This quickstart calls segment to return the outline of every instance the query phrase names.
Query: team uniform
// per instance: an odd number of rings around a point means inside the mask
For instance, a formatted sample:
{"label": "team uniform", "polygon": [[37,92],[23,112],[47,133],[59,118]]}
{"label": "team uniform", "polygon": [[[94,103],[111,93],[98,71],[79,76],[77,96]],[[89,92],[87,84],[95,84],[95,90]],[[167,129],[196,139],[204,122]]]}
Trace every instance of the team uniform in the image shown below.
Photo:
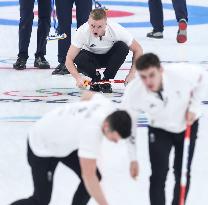
{"label": "team uniform", "polygon": [[[99,157],[100,147],[102,143],[103,135],[101,128],[106,117],[117,109],[111,101],[99,94],[95,94],[91,101],[85,101],[67,105],[57,109],[45,115],[41,120],[36,123],[29,133],[28,140],[28,161],[31,167],[34,184],[34,193],[30,198],[21,200],[13,203],[12,205],[46,205],[50,202],[53,184],[53,176],[58,163],[61,162],[73,170],[77,174],[80,179],[80,183],[73,199],[72,205],[84,205],[88,203],[90,196],[85,188],[84,183],[81,177],[81,173],[79,161],[79,157],[91,159],[96,159]],[[101,178],[98,171],[98,178]],[[80,126],[80,122],[82,122],[81,129]],[[128,140],[128,144],[132,143]]]}
{"label": "team uniform", "polygon": [[187,192],[188,192],[190,181],[191,164],[194,151],[198,128],[198,119],[200,115],[200,108],[203,92],[203,77],[200,71],[191,66],[181,65],[180,66],[174,65],[165,69],[164,68],[163,79],[163,89],[159,92],[150,92],[145,86],[138,75],[128,86],[123,97],[123,106],[127,107],[132,114],[142,111],[148,114],[147,115],[149,120],[149,150],[152,172],[150,179],[150,197],[151,205],[165,205],[165,182],[169,167],[169,155],[172,147],[175,148],[174,173],[176,183],[174,193],[173,205],[179,205],[179,190],[180,184],[183,149],[183,145],[186,126],[186,121],[185,117],[187,110],[196,114],[197,118],[191,129],[191,142],[189,151],[187,179],[188,177]]}
{"label": "team uniform", "polygon": [[104,80],[114,79],[117,72],[121,66],[125,61],[126,57],[129,52],[129,46],[133,43],[133,38],[131,34],[124,28],[118,24],[108,20],[106,30],[104,36],[100,37],[96,37],[91,33],[89,24],[86,23],[79,28],[74,35],[72,41],[72,45],[76,47],[81,49],[81,51],[75,59],[75,63],[79,71],[92,78],[92,81],[100,81],[100,75],[97,75],[96,70],[102,68],[102,67],[106,68],[104,72]]}

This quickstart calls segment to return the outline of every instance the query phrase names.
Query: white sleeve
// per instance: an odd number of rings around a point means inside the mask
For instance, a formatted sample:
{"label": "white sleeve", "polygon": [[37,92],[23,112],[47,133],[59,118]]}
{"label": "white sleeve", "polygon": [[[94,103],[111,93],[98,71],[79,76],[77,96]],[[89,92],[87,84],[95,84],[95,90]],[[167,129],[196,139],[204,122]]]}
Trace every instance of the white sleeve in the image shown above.
{"label": "white sleeve", "polygon": [[121,41],[125,43],[130,47],[132,44],[134,38],[133,37],[131,33],[125,28],[118,24],[114,27],[116,28],[115,34],[116,32],[117,40],[120,41]]}
{"label": "white sleeve", "polygon": [[207,78],[206,74],[201,66],[193,64],[182,63],[177,65],[175,64],[173,64],[167,68],[171,70],[171,72],[176,72],[178,76],[183,78],[183,80],[188,82],[190,84],[191,92],[190,102],[188,110],[191,112],[195,113],[197,116],[198,118],[201,113],[201,102],[203,99],[204,95],[206,92],[207,85],[206,84],[205,79]]}
{"label": "white sleeve", "polygon": [[84,45],[85,44],[85,40],[86,34],[84,34],[84,28],[83,26],[85,25],[83,25],[77,29],[72,39],[72,41],[71,45],[75,46],[76,47],[81,49]]}
{"label": "white sleeve", "polygon": [[135,109],[134,108],[132,104],[133,99],[132,97],[132,93],[131,89],[133,81],[132,83],[131,81],[125,90],[124,95],[122,99],[121,107],[127,111],[130,115],[132,120],[132,129],[130,138],[128,140],[128,149],[130,160],[133,161],[137,160],[137,148],[136,144],[137,130],[137,125],[138,115],[139,111]]}
{"label": "white sleeve", "polygon": [[99,157],[101,144],[102,142],[102,137],[101,128],[97,126],[98,127],[92,126],[91,127],[87,127],[85,130],[85,135],[81,138],[78,150],[78,156],[81,157],[91,159],[96,159]]}
{"label": "white sleeve", "polygon": [[136,137],[132,135],[131,135],[127,142],[127,147],[130,161],[137,161],[137,152]]}
{"label": "white sleeve", "polygon": [[201,103],[203,99],[203,97],[205,93],[206,87],[207,85],[205,83],[205,76],[206,74],[202,72],[201,72],[196,75],[195,83],[194,81],[193,84],[193,89],[191,95],[189,110],[189,111],[194,113],[196,114],[200,113],[201,107]]}

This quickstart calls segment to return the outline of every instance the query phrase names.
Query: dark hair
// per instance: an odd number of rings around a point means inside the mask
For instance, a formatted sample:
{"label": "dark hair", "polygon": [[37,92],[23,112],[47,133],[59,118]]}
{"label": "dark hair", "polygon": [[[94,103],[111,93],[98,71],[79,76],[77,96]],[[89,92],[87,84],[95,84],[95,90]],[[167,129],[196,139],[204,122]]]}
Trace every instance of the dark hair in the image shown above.
{"label": "dark hair", "polygon": [[139,57],[136,61],[136,69],[139,71],[145,70],[150,68],[151,67],[155,67],[160,68],[161,66],[160,60],[158,56],[152,53],[148,53],[146,54],[145,54]]}
{"label": "dark hair", "polygon": [[110,128],[113,131],[117,131],[122,138],[124,139],[128,138],[131,134],[132,122],[130,115],[125,111],[121,110],[117,111],[116,111],[109,115],[106,119],[107,122],[109,122]]}

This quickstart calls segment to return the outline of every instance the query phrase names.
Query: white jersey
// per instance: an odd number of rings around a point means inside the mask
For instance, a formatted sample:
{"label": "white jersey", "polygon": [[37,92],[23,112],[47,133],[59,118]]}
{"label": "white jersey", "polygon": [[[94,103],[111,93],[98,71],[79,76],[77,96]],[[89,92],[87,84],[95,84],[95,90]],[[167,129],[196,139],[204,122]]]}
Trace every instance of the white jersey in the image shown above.
{"label": "white jersey", "polygon": [[99,154],[101,142],[102,142],[103,136],[101,128],[103,122],[107,116],[116,110],[113,103],[109,100],[100,94],[95,94],[91,101],[84,101],[75,103],[71,103],[63,107],[57,109],[47,114],[40,120],[34,125],[29,134],[29,144],[31,148],[35,155],[42,157],[65,157],[69,155],[73,151],[78,149],[79,156],[86,158],[97,158]]}
{"label": "white jersey", "polygon": [[93,53],[98,54],[104,54],[108,52],[113,46],[115,42],[120,41],[124,42],[125,43],[129,46],[131,45],[133,41],[133,37],[132,36],[128,30],[117,23],[113,22],[112,22],[108,20],[106,29],[105,34],[102,38],[101,40],[100,37],[96,37],[91,33],[90,28],[88,22],[87,22],[78,28],[73,37],[72,41],[72,45],[78,48],[87,50]]}
{"label": "white jersey", "polygon": [[141,111],[145,112],[149,118],[150,126],[163,129],[170,132],[178,133],[184,131],[186,127],[186,122],[185,115],[187,110],[195,113],[199,118],[200,114],[202,97],[204,93],[205,89],[203,76],[202,71],[200,67],[196,67],[192,65],[184,64],[175,64],[165,68],[163,74],[163,91],[161,92],[163,100],[159,97],[158,93],[152,92],[147,89],[138,75],[128,86],[123,97],[123,104],[130,112],[135,114]]}

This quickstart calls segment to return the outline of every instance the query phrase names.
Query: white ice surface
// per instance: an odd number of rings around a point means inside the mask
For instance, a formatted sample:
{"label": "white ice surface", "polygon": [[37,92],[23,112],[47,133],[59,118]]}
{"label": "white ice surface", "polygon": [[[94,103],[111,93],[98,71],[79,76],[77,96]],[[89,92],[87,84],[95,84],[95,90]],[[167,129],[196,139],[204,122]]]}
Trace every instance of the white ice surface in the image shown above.
{"label": "white ice surface", "polygon": [[[131,180],[129,176],[129,163],[127,159],[126,148],[122,143],[118,145],[105,141],[103,146],[101,167],[103,175],[103,180],[102,185],[110,205],[149,205],[149,199],[148,194],[149,184],[150,166],[149,161],[146,128],[139,128],[138,133],[138,157],[141,169],[139,179],[136,181]],[[34,122],[10,122],[0,119],[0,205],[6,205],[15,200],[29,196],[33,190],[31,175],[26,156],[26,138],[27,132]],[[188,41],[185,45],[180,45],[175,42],[177,27],[166,27],[164,32],[165,40],[152,40],[145,37],[150,28],[135,28],[129,29],[140,43],[143,47],[145,52],[154,52],[158,54],[163,61],[190,61],[196,63],[203,61],[208,61],[208,56],[207,52],[208,44],[208,24],[204,25],[190,26],[188,30]],[[0,98],[5,98],[4,92],[9,91],[20,91],[25,94],[34,94],[36,89],[64,88],[65,90],[75,88],[75,84],[72,78],[68,76],[50,76],[51,71],[32,70],[30,69],[24,71],[18,72],[11,69],[0,69]],[[208,153],[207,149],[208,143],[208,130],[207,126],[208,122],[208,105],[203,105],[203,116],[200,122],[199,138],[197,144],[192,169],[192,182],[187,205],[208,204],[207,186],[208,182]],[[54,188],[50,205],[65,205],[70,204],[71,199],[79,181],[72,171],[60,164],[56,170]],[[9,118],[21,116],[34,116],[38,117],[58,106],[62,106],[62,104],[32,103],[4,103],[0,102],[0,118]],[[17,26],[0,26],[0,35],[1,39],[0,50],[0,68],[10,67],[16,57],[18,50],[18,30]],[[50,42],[47,47],[47,58],[54,68],[57,64],[57,42]],[[172,156],[170,162],[170,169],[166,188],[167,204],[170,205],[171,203],[174,180],[172,172]],[[29,52],[30,54],[29,65],[31,67],[34,59],[33,54],[36,48],[36,29],[34,27]],[[190,0],[188,4],[208,6],[208,3],[203,0],[198,1]],[[148,9],[142,9],[142,16],[137,17],[139,21],[148,19]],[[10,17],[18,19],[18,7],[13,7]],[[119,71],[116,79],[123,79],[128,71]],[[5,10],[10,8],[3,8],[5,12],[0,12],[0,18],[7,17],[10,15]],[[165,11],[166,18],[172,18],[174,11]],[[121,68],[129,68],[130,64],[126,63]],[[71,97],[70,101],[77,101],[78,97]],[[203,64],[203,69],[208,70],[207,64]],[[121,85],[116,87],[122,89],[125,88]],[[207,94],[204,100],[208,100],[208,92]],[[116,7],[117,10],[126,8]],[[132,18],[133,21],[137,21],[136,17]],[[89,204],[96,204],[92,200]],[[127,60],[132,59],[130,54]],[[64,99],[68,96],[63,95]]]}

